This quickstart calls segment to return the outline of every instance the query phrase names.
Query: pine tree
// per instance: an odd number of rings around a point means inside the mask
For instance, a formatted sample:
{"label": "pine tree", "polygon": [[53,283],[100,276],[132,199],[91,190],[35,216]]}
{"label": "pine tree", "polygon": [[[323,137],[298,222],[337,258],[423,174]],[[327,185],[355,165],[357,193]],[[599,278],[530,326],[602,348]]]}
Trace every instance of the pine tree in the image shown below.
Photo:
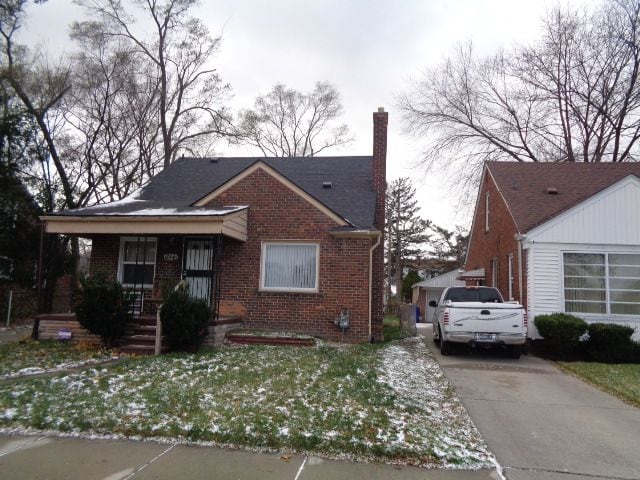
{"label": "pine tree", "polygon": [[403,270],[408,260],[422,255],[424,244],[430,239],[427,230],[432,223],[420,217],[420,208],[415,197],[416,190],[409,178],[405,177],[393,181],[387,189],[385,239],[386,243],[387,271],[387,299],[391,295],[391,284],[395,285],[398,296],[402,287]]}

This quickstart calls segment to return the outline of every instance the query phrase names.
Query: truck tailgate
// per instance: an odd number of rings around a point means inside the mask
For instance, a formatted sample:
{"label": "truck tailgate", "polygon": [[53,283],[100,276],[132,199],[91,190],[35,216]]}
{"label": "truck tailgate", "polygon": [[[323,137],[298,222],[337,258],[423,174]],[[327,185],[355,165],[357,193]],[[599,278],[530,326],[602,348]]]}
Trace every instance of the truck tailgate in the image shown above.
{"label": "truck tailgate", "polygon": [[448,306],[450,315],[448,331],[453,332],[504,333],[518,333],[524,331],[523,320],[523,310],[521,306],[517,306],[501,303],[488,303],[462,302],[460,303],[452,303]]}

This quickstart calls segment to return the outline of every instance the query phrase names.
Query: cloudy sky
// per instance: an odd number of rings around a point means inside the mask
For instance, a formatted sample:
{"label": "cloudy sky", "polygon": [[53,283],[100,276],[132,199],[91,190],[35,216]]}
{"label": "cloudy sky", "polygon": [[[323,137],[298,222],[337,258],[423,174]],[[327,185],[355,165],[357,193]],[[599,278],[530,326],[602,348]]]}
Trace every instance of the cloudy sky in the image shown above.
{"label": "cloudy sky", "polygon": [[[195,14],[206,22],[213,34],[223,34],[222,47],[215,60],[222,79],[233,88],[232,106],[236,108],[250,106],[257,95],[267,92],[277,81],[302,91],[310,91],[317,80],[330,81],[341,94],[345,112],[344,119],[355,136],[355,142],[340,150],[332,150],[327,154],[370,155],[372,150],[371,115],[379,106],[389,111],[388,181],[403,176],[411,176],[417,189],[423,216],[451,229],[457,224],[468,225],[470,212],[458,208],[458,198],[450,193],[445,180],[436,174],[424,175],[416,163],[420,158],[420,142],[403,134],[396,98],[426,69],[439,63],[459,42],[472,41],[477,52],[489,54],[500,47],[533,40],[539,34],[540,20],[546,10],[558,3],[553,0],[242,0],[202,0]],[[31,6],[22,39],[32,45],[44,46],[53,55],[73,48],[67,37],[70,21],[82,18],[82,11],[69,0],[49,0],[44,6]],[[238,154],[237,150],[220,144],[218,154]],[[561,4],[592,3],[596,0],[562,0]]]}

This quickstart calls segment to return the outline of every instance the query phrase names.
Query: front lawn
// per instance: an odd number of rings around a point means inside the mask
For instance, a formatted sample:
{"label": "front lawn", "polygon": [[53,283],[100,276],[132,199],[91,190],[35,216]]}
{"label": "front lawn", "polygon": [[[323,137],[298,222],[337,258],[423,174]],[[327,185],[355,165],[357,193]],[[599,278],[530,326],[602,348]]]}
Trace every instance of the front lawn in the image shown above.
{"label": "front lawn", "polygon": [[26,429],[51,430],[63,432],[173,439],[191,442],[238,446],[247,448],[307,452],[331,457],[468,468],[492,467],[494,460],[449,383],[421,339],[412,338],[381,345],[329,346],[302,348],[259,346],[236,348],[223,347],[199,354],[130,359],[109,368],[94,368],[53,378],[23,379],[0,386],[0,424],[5,432]]}
{"label": "front lawn", "polygon": [[592,384],[634,406],[640,407],[640,364],[606,364],[594,362],[558,362],[561,368],[566,371],[573,374],[587,382]]}
{"label": "front lawn", "polygon": [[52,341],[33,341],[29,340],[0,345],[0,380],[10,378],[39,373],[53,372],[108,360],[114,357],[112,353],[91,345],[83,344],[75,344]]}

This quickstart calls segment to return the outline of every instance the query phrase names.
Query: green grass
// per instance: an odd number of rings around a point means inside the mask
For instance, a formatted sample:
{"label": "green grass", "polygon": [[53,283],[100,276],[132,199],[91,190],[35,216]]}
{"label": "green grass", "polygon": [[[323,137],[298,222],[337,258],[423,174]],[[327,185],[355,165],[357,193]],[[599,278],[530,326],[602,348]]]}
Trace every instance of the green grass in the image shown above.
{"label": "green grass", "polygon": [[112,367],[94,368],[51,378],[22,379],[0,385],[0,427],[7,429],[31,428],[67,432],[177,439],[253,448],[313,452],[320,455],[432,465],[461,465],[475,468],[489,466],[485,445],[437,364],[419,338],[380,345],[320,346],[309,348],[254,346],[238,348],[223,347],[194,355],[169,355],[160,357],[128,359]]}
{"label": "green grass", "polygon": [[640,407],[640,364],[608,364],[593,362],[558,362],[559,366],[564,370],[575,375],[585,381],[611,394],[636,407]]}
{"label": "green grass", "polygon": [[91,345],[85,344],[66,343],[54,341],[39,341],[25,340],[27,341],[16,342],[0,345],[0,379],[14,377],[29,374],[40,373],[75,367],[84,364],[107,360],[113,357],[112,353]]}

